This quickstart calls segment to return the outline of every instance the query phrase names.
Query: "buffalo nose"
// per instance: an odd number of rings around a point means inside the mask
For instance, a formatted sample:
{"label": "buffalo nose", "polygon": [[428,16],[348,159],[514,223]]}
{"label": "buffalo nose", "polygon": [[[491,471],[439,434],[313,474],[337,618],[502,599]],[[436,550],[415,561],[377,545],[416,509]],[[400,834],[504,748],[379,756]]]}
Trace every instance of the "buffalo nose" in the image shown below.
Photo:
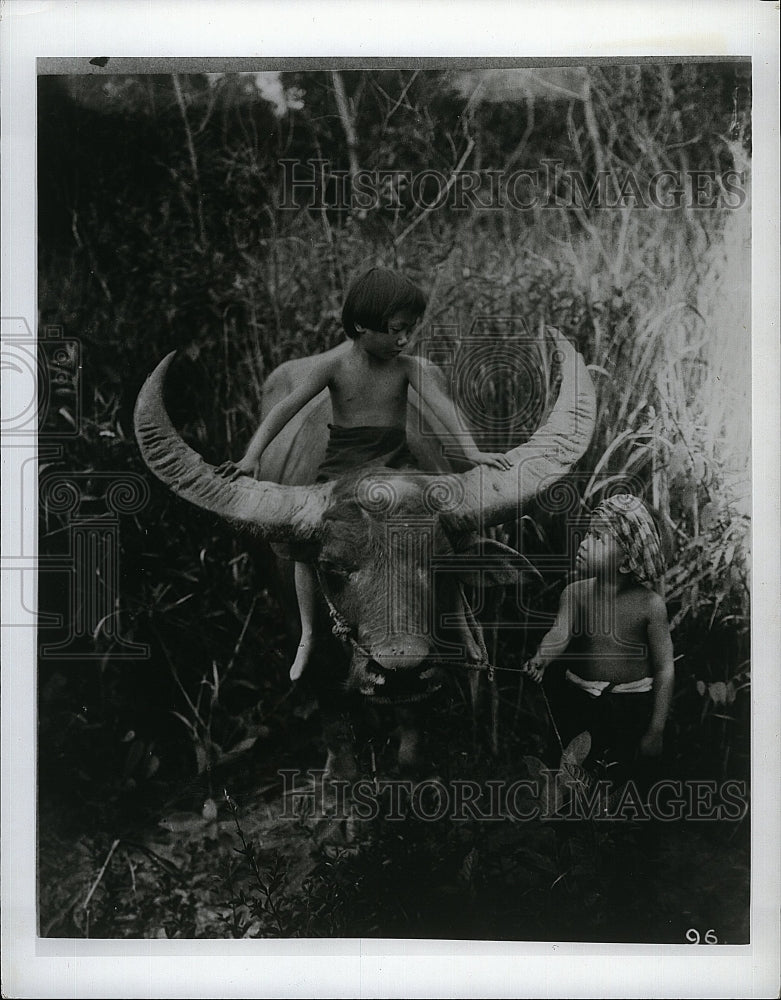
{"label": "buffalo nose", "polygon": [[372,648],[372,658],[385,669],[410,669],[416,667],[429,655],[430,647],[428,640],[421,636],[399,634],[389,636],[380,643]]}

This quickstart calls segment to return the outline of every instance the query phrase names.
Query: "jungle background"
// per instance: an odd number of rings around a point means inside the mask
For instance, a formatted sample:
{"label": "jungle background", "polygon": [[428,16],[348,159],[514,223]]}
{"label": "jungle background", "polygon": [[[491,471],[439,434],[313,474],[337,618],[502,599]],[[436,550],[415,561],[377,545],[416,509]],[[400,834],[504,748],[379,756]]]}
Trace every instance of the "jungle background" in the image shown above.
{"label": "jungle background", "polygon": [[[307,819],[279,824],[280,768],[323,766],[317,708],[303,684],[291,689],[287,673],[293,645],[264,565],[227,526],[177,500],[147,473],[133,439],[132,408],[143,379],[168,351],[177,350],[168,407],[181,433],[212,463],[240,455],[257,424],[263,379],[282,361],[330,348],[342,339],[339,312],[349,279],[372,262],[401,269],[425,288],[430,300],[422,335],[459,342],[478,320],[520,317],[533,338],[546,323],[561,328],[590,364],[598,396],[597,431],[561,506],[541,499],[507,535],[540,572],[525,578],[524,611],[507,600],[501,616],[519,627],[491,636],[498,673],[500,752],[488,754],[484,704],[474,738],[466,683],[434,709],[442,772],[451,777],[516,778],[546,743],[550,722],[544,699],[517,671],[535,649],[565,581],[566,510],[586,511],[620,483],[643,493],[658,517],[669,559],[665,587],[676,657],[676,690],[666,737],[664,772],[678,778],[749,781],[750,409],[750,65],[733,62],[479,70],[455,69],[116,76],[109,63],[90,74],[39,78],[38,215],[40,328],[43,390],[41,473],[39,608],[67,624],[43,628],[38,666],[39,908],[41,935],[102,937],[367,936],[683,941],[691,927],[735,944],[748,939],[749,822],[669,823],[652,864],[632,832],[586,823],[564,839],[548,824],[377,823],[360,837]],[[349,211],[320,204],[287,211],[279,161],[314,159],[342,172],[436,170],[454,183],[459,171],[531,169],[553,159],[591,184],[600,170],[615,193],[629,170],[643,183],[660,170],[745,171],[743,207],[566,207],[567,189],[547,191],[565,204],[528,209],[420,208],[404,184],[390,182],[381,207]],[[115,567],[97,562],[95,576],[109,597],[108,614],[88,616],[83,576],[45,567],[67,557],[77,521],[107,524],[106,485],[125,476],[146,499],[117,519]],[[487,413],[512,417],[518,387],[487,365],[470,370]],[[513,446],[533,432],[539,412],[502,422]],[[70,476],[77,485],[77,508],[50,485]],[[145,644],[149,655],[127,658],[128,643]],[[496,323],[494,337],[513,337],[513,324]]]}

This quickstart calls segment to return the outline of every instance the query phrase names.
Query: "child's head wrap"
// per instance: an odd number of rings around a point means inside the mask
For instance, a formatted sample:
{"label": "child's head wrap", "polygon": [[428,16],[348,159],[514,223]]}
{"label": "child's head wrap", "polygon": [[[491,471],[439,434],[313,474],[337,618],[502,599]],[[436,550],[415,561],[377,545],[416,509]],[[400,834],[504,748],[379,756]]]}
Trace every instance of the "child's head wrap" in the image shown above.
{"label": "child's head wrap", "polygon": [[629,568],[639,582],[652,585],[666,571],[660,537],[656,525],[641,499],[631,494],[618,494],[603,501],[592,514],[592,520],[601,520],[622,548]]}

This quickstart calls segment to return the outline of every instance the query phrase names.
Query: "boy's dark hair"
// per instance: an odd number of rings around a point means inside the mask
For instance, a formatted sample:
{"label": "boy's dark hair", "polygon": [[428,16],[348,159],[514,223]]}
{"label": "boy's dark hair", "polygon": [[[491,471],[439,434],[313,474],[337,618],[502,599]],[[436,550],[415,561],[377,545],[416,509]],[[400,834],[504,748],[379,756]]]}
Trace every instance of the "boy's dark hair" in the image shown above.
{"label": "boy's dark hair", "polygon": [[380,332],[387,332],[387,321],[395,313],[405,309],[420,316],[425,310],[428,301],[422,290],[409,279],[398,273],[385,268],[373,267],[354,280],[349,289],[342,309],[342,324],[348,337],[354,339],[359,335],[355,323]]}

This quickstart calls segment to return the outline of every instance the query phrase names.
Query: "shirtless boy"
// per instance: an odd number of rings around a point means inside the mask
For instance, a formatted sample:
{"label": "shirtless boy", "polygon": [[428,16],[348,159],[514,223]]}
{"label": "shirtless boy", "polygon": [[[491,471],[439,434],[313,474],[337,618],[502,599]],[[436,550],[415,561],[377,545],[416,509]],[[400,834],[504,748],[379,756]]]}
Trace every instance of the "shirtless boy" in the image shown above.
{"label": "shirtless boy", "polygon": [[[271,409],[253,436],[243,458],[238,463],[226,462],[217,471],[224,476],[254,475],[263,450],[306,403],[326,388],[330,391],[333,419],[327,452],[316,477],[318,482],[336,478],[365,464],[395,468],[414,467],[415,461],[406,443],[407,401],[409,386],[413,386],[445,428],[448,437],[457,440],[467,460],[506,469],[511,465],[503,454],[481,452],[460,422],[453,403],[440,386],[441,372],[425,360],[404,353],[410,342],[411,334],[427,305],[423,291],[401,274],[382,268],[373,268],[361,275],[350,287],[342,311],[342,324],[349,340],[336,349],[317,356],[317,362],[300,385]],[[312,653],[316,582],[310,565],[296,562],[295,579],[302,626],[301,640],[290,673],[291,680],[299,679]]]}
{"label": "shirtless boy", "polygon": [[618,763],[623,777],[636,757],[657,758],[662,752],[663,733],[672,697],[674,678],[673,654],[665,603],[651,587],[665,570],[658,530],[640,498],[623,493],[605,500],[592,515],[589,531],[576,555],[576,568],[582,577],[564,589],[553,628],[545,635],[536,654],[521,669],[539,683],[548,664],[566,654],[573,667],[567,670],[555,716],[565,742],[586,729],[591,732],[592,746],[589,761],[605,760]]}

